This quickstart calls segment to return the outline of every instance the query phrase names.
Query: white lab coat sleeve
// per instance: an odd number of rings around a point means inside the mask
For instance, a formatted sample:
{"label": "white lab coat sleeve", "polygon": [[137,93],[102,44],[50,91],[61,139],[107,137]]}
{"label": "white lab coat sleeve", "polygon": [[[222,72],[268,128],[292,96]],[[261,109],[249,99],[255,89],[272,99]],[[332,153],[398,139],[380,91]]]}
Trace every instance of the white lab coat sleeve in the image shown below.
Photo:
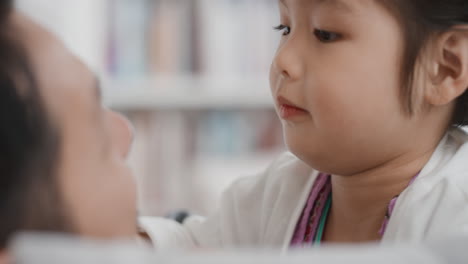
{"label": "white lab coat sleeve", "polygon": [[268,202],[265,201],[265,190],[270,184],[268,182],[271,178],[271,173],[283,159],[292,159],[290,154],[285,154],[259,175],[242,178],[236,181],[224,192],[216,210],[212,215],[206,218],[198,216],[193,216],[186,219],[183,225],[171,220],[153,217],[141,217],[139,220],[139,225],[150,237],[156,249],[163,250],[194,248],[247,247],[261,244],[262,226],[262,222],[265,222],[268,215]]}
{"label": "white lab coat sleeve", "polygon": [[[140,219],[140,227],[146,231],[153,241],[156,248],[160,250],[186,248],[220,248],[225,247],[234,248],[257,247],[268,246],[268,241],[263,241],[271,220],[272,212],[284,218],[281,206],[277,206],[277,202],[281,200],[280,196],[285,195],[284,189],[291,189],[283,186],[285,176],[296,173],[290,170],[292,164],[297,163],[297,159],[289,152],[280,157],[262,173],[256,176],[242,178],[236,181],[224,192],[216,210],[212,215],[206,218],[197,216],[187,218],[183,225],[167,219],[145,217]],[[286,229],[282,226],[278,226],[274,229]],[[297,184],[299,188],[304,184]],[[285,212],[286,217],[291,214]]]}

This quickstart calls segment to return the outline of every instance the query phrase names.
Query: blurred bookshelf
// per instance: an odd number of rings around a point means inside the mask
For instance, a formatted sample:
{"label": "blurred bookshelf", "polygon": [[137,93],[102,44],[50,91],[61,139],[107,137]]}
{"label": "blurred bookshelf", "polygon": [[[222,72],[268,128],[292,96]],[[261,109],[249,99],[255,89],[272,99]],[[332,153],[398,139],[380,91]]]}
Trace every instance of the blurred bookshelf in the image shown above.
{"label": "blurred bookshelf", "polygon": [[273,109],[273,101],[269,93],[268,80],[260,78],[239,78],[234,76],[221,78],[215,77],[185,76],[181,75],[176,77],[160,76],[130,81],[118,81],[110,79],[102,81],[103,91],[106,106],[120,111],[137,110],[195,110],[199,109],[228,110],[250,109],[252,110]]}
{"label": "blurred bookshelf", "polygon": [[277,119],[269,89],[268,72],[280,35],[271,29],[279,22],[276,0],[65,0],[17,0],[18,7],[58,35],[84,61],[101,76],[105,105],[125,114],[135,126],[136,139],[129,161],[138,178],[140,213],[144,215],[163,215],[172,210],[184,208],[203,215],[209,213],[215,208],[217,199],[224,188],[239,177],[253,175],[261,171],[284,149],[280,123]]}

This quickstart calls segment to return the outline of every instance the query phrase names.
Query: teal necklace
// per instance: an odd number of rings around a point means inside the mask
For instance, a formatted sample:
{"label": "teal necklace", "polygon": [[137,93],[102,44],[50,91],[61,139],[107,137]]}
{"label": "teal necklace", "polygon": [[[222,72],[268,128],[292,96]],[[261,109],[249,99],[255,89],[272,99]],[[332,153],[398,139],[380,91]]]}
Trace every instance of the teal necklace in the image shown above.
{"label": "teal necklace", "polygon": [[314,242],[315,245],[320,245],[322,241],[323,236],[329,212],[331,207],[332,197],[331,192],[328,196],[323,212],[320,218],[320,220],[315,237]]}
{"label": "teal necklace", "polygon": [[[305,207],[304,207],[302,215],[296,227],[296,230],[292,238],[291,247],[310,245],[320,246],[324,241],[324,234],[332,204],[331,176],[326,174],[320,173],[315,181]],[[383,237],[392,214],[398,198],[396,195],[388,204],[385,219],[379,231],[380,236]],[[419,173],[410,181],[409,185],[411,185],[418,175]]]}

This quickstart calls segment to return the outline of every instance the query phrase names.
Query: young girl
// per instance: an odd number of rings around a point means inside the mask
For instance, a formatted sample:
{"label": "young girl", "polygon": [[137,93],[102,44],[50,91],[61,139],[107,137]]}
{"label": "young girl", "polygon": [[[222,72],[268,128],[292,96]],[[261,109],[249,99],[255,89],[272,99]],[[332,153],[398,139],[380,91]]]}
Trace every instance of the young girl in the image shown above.
{"label": "young girl", "polygon": [[281,32],[282,39],[271,69],[271,87],[278,114],[284,127],[285,140],[290,152],[276,160],[263,174],[238,181],[227,190],[216,213],[208,218],[190,218],[182,225],[161,219],[141,218],[141,224],[158,248],[179,247],[243,247],[260,246],[289,248],[336,242],[352,243],[378,241],[387,243],[419,241],[468,234],[468,136],[460,127],[468,123],[468,1],[462,0],[280,0],[281,24],[275,28]]}

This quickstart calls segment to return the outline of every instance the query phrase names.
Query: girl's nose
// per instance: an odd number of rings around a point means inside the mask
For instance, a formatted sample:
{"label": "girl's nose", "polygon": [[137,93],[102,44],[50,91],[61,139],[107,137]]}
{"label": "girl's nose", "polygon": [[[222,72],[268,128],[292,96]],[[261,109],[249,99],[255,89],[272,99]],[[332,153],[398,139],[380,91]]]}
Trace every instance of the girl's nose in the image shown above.
{"label": "girl's nose", "polygon": [[290,81],[298,80],[303,76],[304,72],[304,61],[300,54],[301,49],[299,39],[289,36],[280,46],[274,58],[273,63],[273,70],[282,77]]}

